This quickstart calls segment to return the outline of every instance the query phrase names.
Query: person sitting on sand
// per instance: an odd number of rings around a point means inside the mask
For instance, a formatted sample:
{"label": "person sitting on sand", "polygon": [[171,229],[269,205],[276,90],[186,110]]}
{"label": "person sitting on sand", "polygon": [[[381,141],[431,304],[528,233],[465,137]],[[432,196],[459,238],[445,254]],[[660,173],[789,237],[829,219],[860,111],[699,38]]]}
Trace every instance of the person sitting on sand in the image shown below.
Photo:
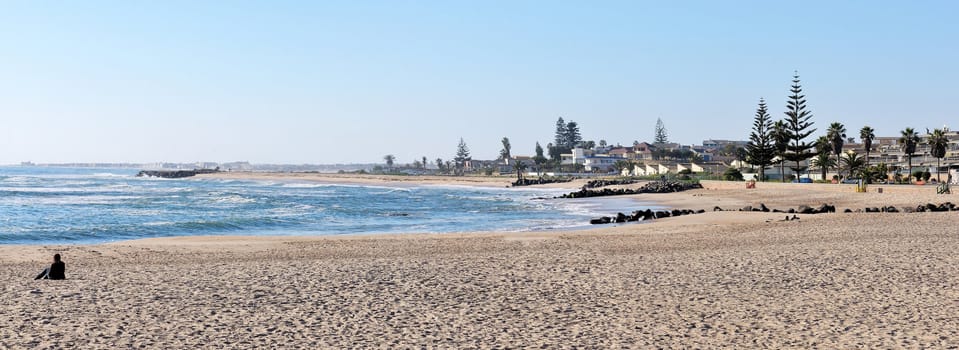
{"label": "person sitting on sand", "polygon": [[65,279],[65,264],[61,260],[60,254],[55,254],[53,264],[49,267],[43,270],[40,274],[36,276],[35,280],[42,279],[60,280]]}

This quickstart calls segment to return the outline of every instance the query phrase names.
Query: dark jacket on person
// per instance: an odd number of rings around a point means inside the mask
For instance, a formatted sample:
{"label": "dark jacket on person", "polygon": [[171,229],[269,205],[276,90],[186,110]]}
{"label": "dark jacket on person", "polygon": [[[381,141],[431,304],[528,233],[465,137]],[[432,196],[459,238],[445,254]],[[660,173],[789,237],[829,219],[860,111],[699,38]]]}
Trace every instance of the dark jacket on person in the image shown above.
{"label": "dark jacket on person", "polygon": [[65,279],[65,264],[61,261],[57,261],[52,264],[48,274],[48,278],[52,280],[60,280]]}

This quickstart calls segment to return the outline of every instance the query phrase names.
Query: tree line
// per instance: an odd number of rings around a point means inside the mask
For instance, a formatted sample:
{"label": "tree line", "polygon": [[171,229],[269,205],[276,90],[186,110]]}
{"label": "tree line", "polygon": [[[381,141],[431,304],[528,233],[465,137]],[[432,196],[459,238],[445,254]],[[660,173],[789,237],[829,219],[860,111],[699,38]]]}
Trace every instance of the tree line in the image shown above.
{"label": "tree line", "polygon": [[[887,176],[888,166],[882,163],[873,166],[869,164],[869,158],[875,138],[874,129],[867,125],[860,128],[859,135],[865,154],[865,158],[854,152],[843,154],[843,147],[846,141],[854,142],[846,136],[847,130],[843,124],[838,122],[831,123],[824,134],[812,142],[808,142],[810,136],[816,131],[811,120],[812,112],[807,108],[798,73],[793,76],[784,119],[773,122],[764,99],[760,98],[746,149],[746,161],[757,167],[760,181],[766,181],[765,169],[775,164],[773,160],[778,160],[782,181],[785,182],[784,168],[789,161],[790,169],[798,174],[806,169],[805,162],[820,168],[821,174],[824,179],[829,168],[836,168],[841,177],[844,170],[848,176],[857,176],[868,180]],[[921,141],[919,134],[910,126],[901,131],[897,143],[907,158],[909,172],[907,179],[913,175],[912,159]],[[947,128],[927,130],[927,143],[930,147],[930,154],[937,159],[937,172],[948,147]]]}

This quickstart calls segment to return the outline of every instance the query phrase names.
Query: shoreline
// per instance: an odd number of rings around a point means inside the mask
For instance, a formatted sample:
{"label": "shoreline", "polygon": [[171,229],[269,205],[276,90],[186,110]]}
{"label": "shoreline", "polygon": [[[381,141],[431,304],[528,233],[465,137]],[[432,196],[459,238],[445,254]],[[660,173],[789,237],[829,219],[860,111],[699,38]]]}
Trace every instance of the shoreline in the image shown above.
{"label": "shoreline", "polygon": [[[309,236],[187,236],[143,239],[92,245],[44,245],[0,246],[0,281],[6,302],[0,305],[0,333],[0,348],[63,347],[104,348],[135,347],[192,348],[215,344],[228,347],[308,347],[312,348],[375,347],[542,347],[851,348],[943,348],[959,341],[959,262],[956,212],[799,214],[800,220],[783,221],[783,213],[708,211],[702,214],[660,219],[641,224],[614,224],[551,232],[491,232]],[[704,189],[667,194],[603,197],[595,200],[655,200],[666,207],[707,209],[715,204],[730,210],[763,202],[773,209],[827,203],[846,208],[880,205],[912,206],[925,202],[956,201],[957,195],[936,195],[933,187],[892,187],[882,193],[855,193],[843,186],[759,183],[756,190],[745,190],[744,183],[704,182]],[[33,281],[33,277],[55,253],[63,254],[68,279],[61,281]]]}
{"label": "shoreline", "polygon": [[[716,212],[643,224],[558,233],[355,236],[347,237],[188,237],[141,240],[94,246],[74,246],[63,249],[67,281],[32,281],[32,277],[56,247],[21,248],[14,252],[1,246],[0,273],[7,302],[0,306],[3,315],[17,315],[0,322],[0,347],[195,347],[212,343],[242,347],[424,347],[516,346],[521,347],[751,347],[794,348],[825,347],[943,347],[956,341],[959,288],[959,259],[952,250],[959,242],[952,229],[959,220],[954,213],[809,215],[792,222],[772,221],[778,214]],[[56,303],[56,313],[35,305]],[[913,321],[921,309],[923,322]],[[11,252],[24,259],[11,260]]]}

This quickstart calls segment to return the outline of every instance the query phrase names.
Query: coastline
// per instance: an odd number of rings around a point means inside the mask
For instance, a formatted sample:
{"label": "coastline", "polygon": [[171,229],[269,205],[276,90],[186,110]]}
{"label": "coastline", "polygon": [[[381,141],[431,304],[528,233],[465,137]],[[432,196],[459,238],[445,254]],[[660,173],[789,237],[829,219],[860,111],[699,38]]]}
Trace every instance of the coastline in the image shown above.
{"label": "coastline", "polygon": [[[205,236],[158,238],[90,245],[0,246],[0,276],[8,302],[0,307],[3,315],[17,315],[0,321],[0,347],[197,347],[215,343],[237,347],[400,347],[565,346],[636,347],[941,347],[958,341],[959,258],[953,252],[959,241],[953,230],[959,222],[957,213],[845,213],[802,215],[800,220],[782,222],[783,214],[755,212],[711,212],[659,220],[650,223],[595,226],[580,230],[508,233],[497,232],[320,236]],[[762,202],[776,208],[832,203],[839,208],[955,201],[956,195],[935,195],[934,186],[886,186],[884,193],[854,193],[846,185],[758,184],[756,190],[745,190],[742,183],[704,182],[705,189],[666,194],[605,197],[597,199],[640,200],[674,208],[707,209],[717,205],[729,210]],[[35,281],[31,279],[55,251],[65,256],[67,281]],[[54,314],[36,305],[57,304]]]}

